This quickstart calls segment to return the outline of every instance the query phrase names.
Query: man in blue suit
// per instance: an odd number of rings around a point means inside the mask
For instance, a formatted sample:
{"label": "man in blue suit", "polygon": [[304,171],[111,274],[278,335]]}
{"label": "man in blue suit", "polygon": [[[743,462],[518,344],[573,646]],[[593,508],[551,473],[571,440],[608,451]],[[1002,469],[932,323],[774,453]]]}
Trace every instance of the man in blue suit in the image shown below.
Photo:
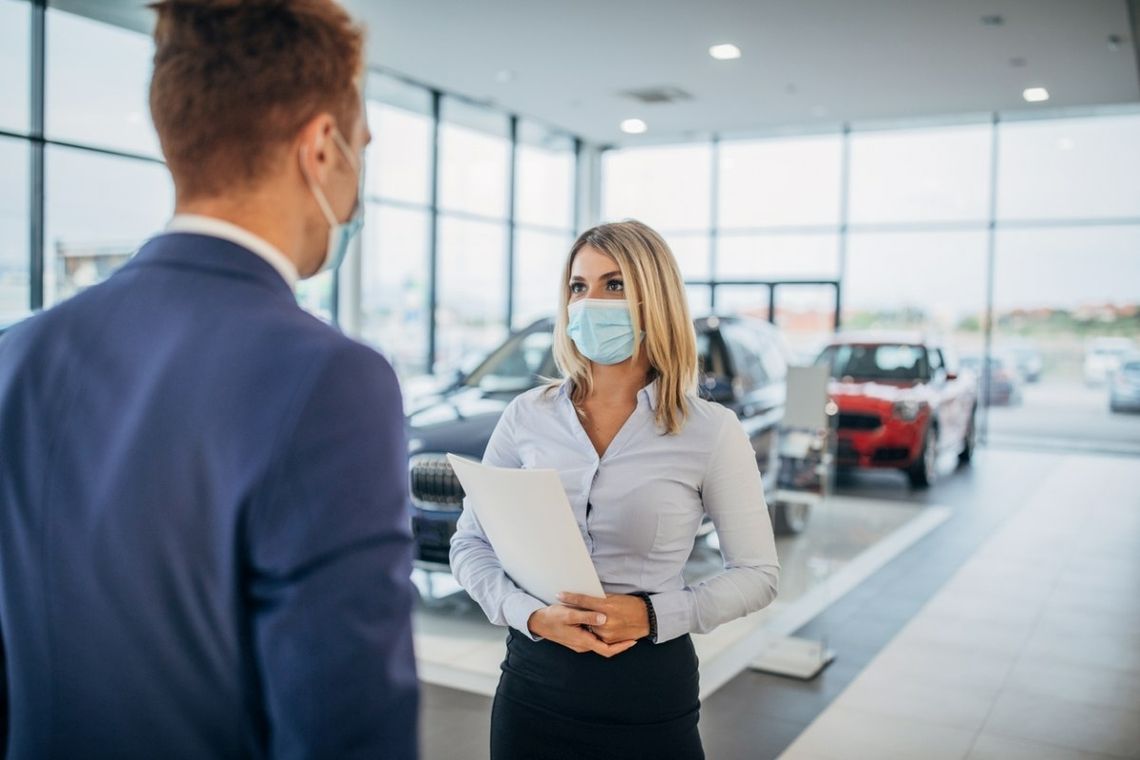
{"label": "man in blue suit", "polygon": [[295,280],[335,266],[358,221],[363,148],[369,140],[360,91],[363,34],[332,0],[160,1],[150,108],[176,188],[175,219],[112,278],[8,332],[0,344],[0,628],[8,705],[7,750],[9,758],[415,757],[418,690],[412,644],[411,538],[406,510],[406,458],[401,397],[388,362],[299,309],[292,291]]}

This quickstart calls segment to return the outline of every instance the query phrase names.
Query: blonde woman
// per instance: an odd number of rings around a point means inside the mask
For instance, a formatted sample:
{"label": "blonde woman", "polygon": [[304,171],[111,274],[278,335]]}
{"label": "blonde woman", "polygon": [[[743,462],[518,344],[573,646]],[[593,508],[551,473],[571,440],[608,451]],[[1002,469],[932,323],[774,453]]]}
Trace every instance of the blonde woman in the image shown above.
{"label": "blonde woman", "polygon": [[[565,381],[519,395],[504,411],[482,459],[492,466],[557,469],[607,597],[564,595],[551,607],[520,589],[504,571],[471,509],[463,512],[449,555],[456,578],[495,624],[509,626],[508,649],[492,713],[491,752],[492,759],[669,757],[678,760],[704,757],[699,732],[698,663],[690,636],[763,608],[776,597],[779,570],[772,531],[754,452],[733,412],[697,397],[697,344],[676,262],[664,240],[646,225],[631,221],[598,226],[582,234],[572,247],[564,268],[554,340],[554,355]],[[716,525],[726,570],[702,583],[686,585],[681,573],[706,512]]]}

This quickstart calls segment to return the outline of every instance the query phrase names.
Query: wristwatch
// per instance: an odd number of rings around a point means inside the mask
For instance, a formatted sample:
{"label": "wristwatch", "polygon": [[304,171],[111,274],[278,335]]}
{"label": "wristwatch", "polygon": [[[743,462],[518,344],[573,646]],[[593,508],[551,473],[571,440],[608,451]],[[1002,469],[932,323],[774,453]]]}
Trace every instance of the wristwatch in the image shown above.
{"label": "wristwatch", "polygon": [[631,595],[641,598],[647,607],[649,626],[649,634],[645,638],[650,641],[656,643],[658,631],[656,615],[650,594],[646,592],[636,592]]}

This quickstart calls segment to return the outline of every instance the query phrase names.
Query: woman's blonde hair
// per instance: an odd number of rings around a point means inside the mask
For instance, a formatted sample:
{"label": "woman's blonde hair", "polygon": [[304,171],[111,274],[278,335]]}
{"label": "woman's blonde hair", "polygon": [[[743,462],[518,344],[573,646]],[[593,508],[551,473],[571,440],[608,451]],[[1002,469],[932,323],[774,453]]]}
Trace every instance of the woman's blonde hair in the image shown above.
{"label": "woman's blonde hair", "polygon": [[625,296],[630,309],[635,337],[633,358],[637,360],[640,351],[646,350],[652,377],[658,381],[656,419],[658,426],[666,433],[675,434],[682,428],[689,411],[689,398],[697,391],[697,363],[696,338],[678,265],[667,243],[650,227],[634,219],[594,227],[581,234],[571,249],[564,266],[554,335],[553,354],[575,406],[579,407],[592,391],[593,383],[590,361],[580,353],[567,332],[571,271],[576,255],[587,245],[617,262],[623,279]]}

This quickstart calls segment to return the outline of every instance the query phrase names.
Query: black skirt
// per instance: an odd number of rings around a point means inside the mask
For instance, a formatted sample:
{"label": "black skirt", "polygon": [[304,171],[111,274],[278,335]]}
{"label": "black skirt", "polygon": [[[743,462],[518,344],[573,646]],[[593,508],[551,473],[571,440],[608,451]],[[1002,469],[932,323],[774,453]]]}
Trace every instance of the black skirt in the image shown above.
{"label": "black skirt", "polygon": [[640,642],[624,653],[608,659],[593,653],[578,653],[549,641],[535,642],[512,630],[508,635],[507,652],[493,706],[491,726],[491,760],[585,760],[659,758],[674,760],[704,760],[704,754],[698,730],[699,708],[699,664],[689,635],[661,644]]}

